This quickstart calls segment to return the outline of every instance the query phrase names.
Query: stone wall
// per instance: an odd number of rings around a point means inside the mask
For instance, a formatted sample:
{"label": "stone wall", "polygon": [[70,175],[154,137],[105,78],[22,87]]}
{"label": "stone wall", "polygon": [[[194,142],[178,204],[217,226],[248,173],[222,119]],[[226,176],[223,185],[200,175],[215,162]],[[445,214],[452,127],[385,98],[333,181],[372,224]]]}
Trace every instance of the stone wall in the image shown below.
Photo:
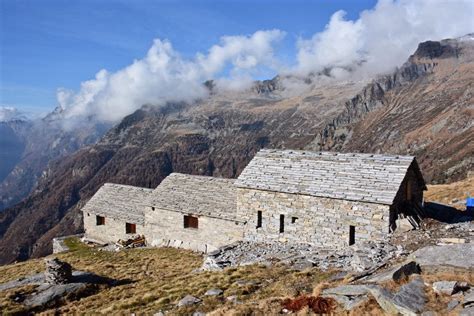
{"label": "stone wall", "polygon": [[[149,245],[154,246],[167,246],[179,248],[189,249],[206,253],[215,250],[220,247],[242,239],[244,226],[244,222],[217,218],[200,215],[187,214],[179,212],[147,207],[145,211],[145,234]],[[184,228],[184,215],[192,215],[198,217],[198,228]]]}
{"label": "stone wall", "polygon": [[[244,239],[254,241],[277,240],[283,242],[307,242],[318,246],[341,247],[349,244],[349,226],[355,226],[355,242],[366,240],[385,240],[389,230],[389,206],[380,204],[342,200],[268,191],[239,188],[237,201],[238,217],[247,222],[244,232]],[[257,228],[257,211],[262,211],[262,228]],[[280,215],[284,215],[284,233],[279,233],[280,221]]]}
{"label": "stone wall", "polygon": [[407,188],[409,182],[410,184],[412,198],[412,202],[421,204],[423,201],[423,190],[424,186],[420,179],[417,176],[413,166],[411,166],[408,170],[404,179],[401,184],[393,203],[393,209],[399,209],[400,212],[403,212],[404,203],[407,201]]}
{"label": "stone wall", "polygon": [[84,223],[85,237],[99,242],[110,243],[115,243],[120,239],[125,240],[137,235],[143,235],[145,231],[144,230],[144,226],[140,224],[136,224],[136,234],[126,234],[126,222],[122,220],[109,217],[105,217],[105,225],[96,225],[96,214],[88,212],[84,212]]}

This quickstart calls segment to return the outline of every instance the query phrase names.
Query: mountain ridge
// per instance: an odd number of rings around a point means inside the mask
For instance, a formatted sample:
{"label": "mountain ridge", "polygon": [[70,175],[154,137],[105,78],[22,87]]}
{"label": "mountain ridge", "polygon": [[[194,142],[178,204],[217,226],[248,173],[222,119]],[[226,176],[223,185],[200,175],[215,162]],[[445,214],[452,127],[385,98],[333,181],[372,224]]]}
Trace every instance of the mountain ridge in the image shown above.
{"label": "mountain ridge", "polygon": [[[381,151],[419,155],[423,169],[429,180],[444,181],[462,177],[472,165],[472,147],[465,143],[474,134],[468,122],[461,134],[453,136],[460,148],[465,148],[464,155],[453,156],[453,160],[430,159],[425,149],[446,139],[446,132],[439,138],[429,139],[422,151],[409,148],[410,133],[419,129],[426,132],[433,128],[452,129],[459,118],[458,108],[472,116],[472,94],[463,79],[473,77],[472,44],[456,41],[442,44],[460,46],[462,50],[447,57],[434,48],[434,58],[427,58],[422,54],[433,45],[422,45],[419,54],[415,53],[401,68],[390,75],[379,77],[367,85],[363,82],[350,82],[333,84],[307,85],[299,95],[287,95],[278,88],[278,83],[268,81],[260,88],[240,93],[215,94],[192,105],[181,103],[161,107],[145,106],[126,117],[106,133],[96,144],[85,147],[64,159],[54,161],[40,180],[35,191],[22,202],[0,214],[0,250],[5,254],[0,261],[4,263],[44,255],[50,252],[51,239],[55,236],[79,232],[82,228],[80,208],[104,182],[111,182],[154,188],[171,172],[228,177],[236,177],[257,151],[263,147],[278,148],[374,152]],[[430,117],[436,119],[446,106],[450,106],[446,125],[436,127],[416,118],[406,120],[403,104],[409,104],[411,110],[431,112]],[[451,166],[458,166],[452,174],[447,173],[438,179],[434,177],[439,166]],[[430,106],[432,102],[429,91],[440,98],[440,102]],[[389,137],[386,132],[398,131],[405,137]],[[450,103],[449,99],[462,101]],[[401,102],[404,94],[408,96]]]}

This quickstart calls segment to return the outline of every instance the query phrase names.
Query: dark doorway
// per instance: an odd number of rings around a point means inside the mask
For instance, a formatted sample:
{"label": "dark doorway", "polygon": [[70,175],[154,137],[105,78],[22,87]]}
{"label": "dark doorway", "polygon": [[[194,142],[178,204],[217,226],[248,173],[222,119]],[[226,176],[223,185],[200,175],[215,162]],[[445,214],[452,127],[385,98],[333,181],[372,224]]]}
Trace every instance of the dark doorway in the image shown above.
{"label": "dark doorway", "polygon": [[262,226],[262,211],[257,211],[257,224],[256,228],[261,228]]}
{"label": "dark doorway", "polygon": [[349,228],[349,245],[351,245],[355,244],[355,226],[350,225]]}
{"label": "dark doorway", "polygon": [[282,233],[284,232],[284,215],[280,215],[280,225],[279,232]]}

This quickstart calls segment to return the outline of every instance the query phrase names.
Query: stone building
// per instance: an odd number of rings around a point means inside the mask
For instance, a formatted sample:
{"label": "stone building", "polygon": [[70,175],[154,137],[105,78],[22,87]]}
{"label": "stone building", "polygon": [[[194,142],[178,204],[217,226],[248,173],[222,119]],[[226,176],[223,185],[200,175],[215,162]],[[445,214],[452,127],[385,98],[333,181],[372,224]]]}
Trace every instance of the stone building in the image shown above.
{"label": "stone building", "polygon": [[103,242],[115,242],[119,239],[126,239],[137,234],[143,234],[150,246],[170,246],[207,252],[239,240],[292,242],[307,243],[322,246],[340,247],[364,240],[384,240],[390,231],[396,229],[396,220],[401,217],[416,219],[423,201],[423,191],[426,187],[415,158],[410,156],[399,156],[282,150],[260,150],[236,180],[172,173],[155,190],[105,183],[83,208],[85,232],[86,237]]}
{"label": "stone building", "polygon": [[170,246],[208,252],[243,238],[243,221],[236,217],[236,205],[237,197],[233,179],[228,179],[172,173],[154,190],[147,201],[147,206],[145,210],[145,230],[148,243],[153,246]]}
{"label": "stone building", "polygon": [[102,186],[86,204],[82,209],[83,213],[85,234],[89,239],[101,242],[116,242],[120,239],[124,240],[129,239],[131,235],[144,234],[144,222],[145,218],[144,214],[145,206],[145,202],[153,190],[149,189],[125,185],[107,183]]}
{"label": "stone building", "polygon": [[248,240],[262,241],[269,240],[287,242],[304,242],[324,246],[339,246],[350,245],[360,240],[384,240],[390,230],[395,228],[395,221],[398,217],[413,216],[417,205],[423,202],[423,191],[426,187],[415,158],[408,156],[393,156],[369,154],[348,154],[325,152],[313,152],[282,150],[261,150],[243,171],[235,183],[238,188],[237,199],[237,217],[245,221],[244,238]]}

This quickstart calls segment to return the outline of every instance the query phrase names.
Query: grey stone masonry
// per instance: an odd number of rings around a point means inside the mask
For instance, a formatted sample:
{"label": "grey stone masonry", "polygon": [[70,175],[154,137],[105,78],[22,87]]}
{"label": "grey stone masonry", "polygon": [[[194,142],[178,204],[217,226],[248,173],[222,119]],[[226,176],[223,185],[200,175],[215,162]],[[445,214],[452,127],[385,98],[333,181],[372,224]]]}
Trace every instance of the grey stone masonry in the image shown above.
{"label": "grey stone masonry", "polygon": [[[354,242],[358,243],[362,241],[381,241],[385,240],[389,231],[389,210],[390,206],[382,204],[342,200],[294,194],[239,188],[238,199],[238,211],[239,217],[247,222],[244,229],[244,240],[259,241],[301,242],[319,246],[338,247],[343,247],[349,244],[350,229],[351,225],[354,230]],[[257,212],[261,212],[261,226],[259,227]],[[283,232],[280,231],[283,223]]]}
{"label": "grey stone masonry", "polygon": [[[224,245],[243,239],[243,221],[236,217],[237,191],[233,179],[227,179],[172,173],[156,188],[148,199],[145,214],[145,232],[149,245],[156,246],[169,246],[207,252],[212,251]],[[198,227],[184,227],[184,216],[194,216]]]}
{"label": "grey stone masonry", "polygon": [[160,209],[185,213],[191,213],[197,215],[203,215],[236,221],[236,188],[234,185],[234,179],[227,179],[204,176],[199,176],[176,173],[172,173],[166,178],[162,182],[153,192],[147,201],[148,206],[154,207]]}
{"label": "grey stone masonry", "polygon": [[252,189],[299,194],[345,200],[368,202],[391,205],[401,185],[410,166],[417,163],[413,156],[396,156],[372,154],[298,151],[290,150],[280,150],[264,149],[258,152],[241,174],[236,182],[237,187]]}
{"label": "grey stone masonry", "polygon": [[148,196],[152,193],[152,189],[109,183],[105,183],[84,206],[82,210],[85,216],[88,213],[103,216],[107,218],[112,218],[123,221],[143,225],[144,223],[144,213],[145,205],[144,203]]}

